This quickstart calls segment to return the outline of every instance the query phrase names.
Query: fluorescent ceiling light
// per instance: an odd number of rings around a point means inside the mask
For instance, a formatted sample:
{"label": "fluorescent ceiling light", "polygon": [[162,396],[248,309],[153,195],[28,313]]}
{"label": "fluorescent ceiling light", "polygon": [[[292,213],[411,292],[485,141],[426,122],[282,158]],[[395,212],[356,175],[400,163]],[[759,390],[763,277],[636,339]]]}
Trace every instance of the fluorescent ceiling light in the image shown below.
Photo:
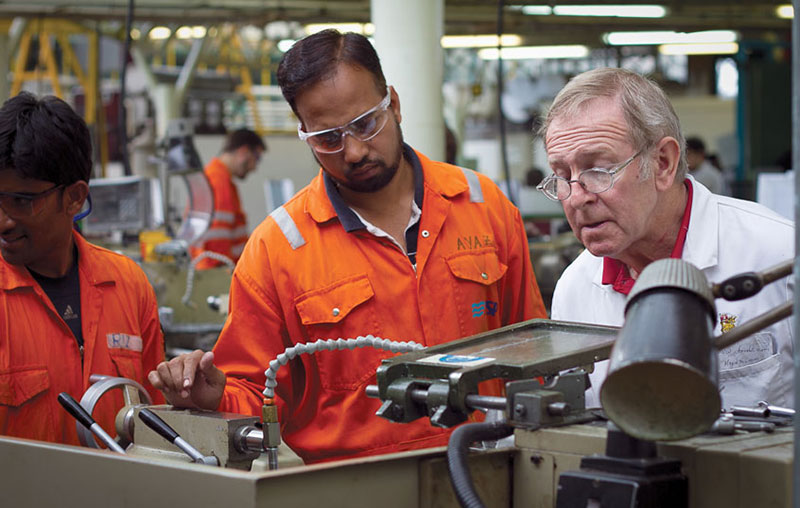
{"label": "fluorescent ceiling light", "polygon": [[[465,35],[463,36],[443,36],[441,39],[441,46],[444,48],[466,48],[495,47],[499,44],[497,35]],[[514,34],[503,34],[500,39],[502,46],[506,47],[511,46],[520,46],[522,42],[521,36]]]}
{"label": "fluorescent ceiling light", "polygon": [[665,7],[660,5],[646,4],[640,5],[556,5],[552,7],[547,5],[527,5],[521,6],[520,10],[527,15],[548,15],[552,14],[560,16],[590,16],[613,17],[640,18],[661,18],[665,16],[667,11]]}
{"label": "fluorescent ceiling light", "polygon": [[[504,60],[543,59],[553,59],[582,58],[587,56],[589,52],[588,47],[581,45],[561,45],[557,46],[526,46],[503,48],[501,55]],[[478,56],[484,60],[498,60],[498,52],[497,48],[485,48],[478,51]]]}
{"label": "fluorescent ceiling light", "polygon": [[148,35],[150,39],[155,40],[161,40],[169,38],[171,34],[171,29],[165,26],[156,26],[151,29]]}
{"label": "fluorescent ceiling light", "polygon": [[203,26],[197,25],[199,26],[182,26],[176,30],[176,37],[180,39],[203,38],[206,34],[206,28]]}
{"label": "fluorescent ceiling light", "polygon": [[550,6],[540,5],[527,5],[521,7],[521,11],[526,15],[548,15],[552,14],[552,9]]}
{"label": "fluorescent ceiling light", "polygon": [[291,39],[283,39],[283,40],[278,41],[277,46],[280,51],[284,53],[288,51],[293,46],[296,41],[297,40]]}
{"label": "fluorescent ceiling light", "polygon": [[564,16],[592,16],[615,17],[640,18],[663,18],[666,14],[666,10],[663,6],[657,5],[568,5],[558,6],[553,7],[553,14]]}
{"label": "fluorescent ceiling light", "polygon": [[610,45],[646,45],[679,44],[722,43],[731,43],[737,41],[738,37],[736,31],[724,30],[705,31],[688,33],[668,31],[626,32],[611,32],[603,35],[603,40]]}
{"label": "fluorescent ceiling light", "polygon": [[309,35],[319,32],[326,29],[335,29],[341,32],[353,32],[365,35],[373,35],[375,31],[375,26],[371,23],[354,23],[331,23],[309,24],[304,26],[305,31]]}
{"label": "fluorescent ceiling light", "polygon": [[786,4],[780,5],[776,8],[776,15],[781,18],[786,19],[793,19],[794,15],[794,10],[792,4]]}
{"label": "fluorescent ceiling light", "polygon": [[728,43],[708,43],[686,44],[665,44],[658,47],[659,53],[666,55],[709,55],[736,54],[738,51],[738,44],[734,42]]}

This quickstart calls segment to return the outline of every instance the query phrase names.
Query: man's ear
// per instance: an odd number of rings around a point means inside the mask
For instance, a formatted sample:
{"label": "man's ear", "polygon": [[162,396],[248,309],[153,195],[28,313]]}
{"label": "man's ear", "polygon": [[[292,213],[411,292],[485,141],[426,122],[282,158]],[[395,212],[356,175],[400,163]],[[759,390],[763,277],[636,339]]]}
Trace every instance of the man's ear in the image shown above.
{"label": "man's ear", "polygon": [[88,182],[81,180],[67,186],[64,192],[64,202],[67,213],[73,216],[78,214],[81,210],[89,192]]}
{"label": "man's ear", "polygon": [[400,124],[402,119],[399,97],[395,90],[393,86],[389,86],[390,92],[391,102],[389,108],[393,113],[398,124]]}
{"label": "man's ear", "polygon": [[674,184],[681,157],[680,145],[675,138],[668,136],[661,139],[656,147],[654,175],[656,186],[659,191],[664,191],[670,188]]}

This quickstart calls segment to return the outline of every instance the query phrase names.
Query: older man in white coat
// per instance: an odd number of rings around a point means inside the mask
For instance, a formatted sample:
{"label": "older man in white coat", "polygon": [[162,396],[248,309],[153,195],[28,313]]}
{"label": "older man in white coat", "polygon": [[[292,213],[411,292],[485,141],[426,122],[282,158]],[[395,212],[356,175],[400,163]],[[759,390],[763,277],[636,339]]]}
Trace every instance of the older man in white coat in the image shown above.
{"label": "older man in white coat", "polygon": [[[561,201],[572,230],[587,249],[565,270],[555,289],[552,306],[552,319],[622,326],[626,296],[646,264],[661,258],[680,258],[699,267],[710,281],[717,282],[744,271],[759,271],[794,257],[794,224],[756,203],[715,195],[687,174],[685,144],[676,114],[662,90],[651,81],[635,73],[619,69],[597,69],[574,77],[554,100],[542,130],[552,174],[539,187],[548,197]],[[741,342],[719,352],[720,386],[723,406],[753,405],[762,399],[779,406],[793,406],[792,373],[792,319],[786,319]],[[767,285],[757,296],[737,302],[717,301],[717,332],[726,331],[794,297],[793,277]],[[599,406],[599,392],[607,370],[607,362],[600,362],[591,376],[592,387],[587,393],[587,406]],[[661,316],[653,321],[653,327],[659,326],[658,319],[678,319],[682,316]]]}

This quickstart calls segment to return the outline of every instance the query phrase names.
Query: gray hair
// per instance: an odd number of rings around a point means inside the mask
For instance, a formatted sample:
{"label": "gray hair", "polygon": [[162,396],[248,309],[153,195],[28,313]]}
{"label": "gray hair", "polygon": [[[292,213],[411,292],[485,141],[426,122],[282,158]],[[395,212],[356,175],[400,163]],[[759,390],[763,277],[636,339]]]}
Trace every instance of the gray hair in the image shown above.
{"label": "gray hair", "polygon": [[[681,153],[676,176],[677,181],[683,181],[688,171],[685,153],[685,142],[676,113],[665,93],[655,82],[632,71],[616,68],[598,68],[575,76],[569,82],[557,95],[545,118],[539,133],[546,141],[547,131],[554,119],[569,115],[578,115],[588,102],[598,98],[608,98],[617,100],[621,105],[633,146],[636,150],[648,151],[655,147],[660,140],[669,135],[678,141]],[[642,177],[648,179],[652,168],[648,164],[642,167]]]}

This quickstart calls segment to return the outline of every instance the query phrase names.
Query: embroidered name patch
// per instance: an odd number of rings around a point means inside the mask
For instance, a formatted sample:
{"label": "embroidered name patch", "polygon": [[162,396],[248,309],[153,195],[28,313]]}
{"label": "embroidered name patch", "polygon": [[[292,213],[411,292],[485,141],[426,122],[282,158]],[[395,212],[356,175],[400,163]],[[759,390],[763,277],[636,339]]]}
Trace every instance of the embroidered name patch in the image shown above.
{"label": "embroidered name patch", "polygon": [[143,347],[141,336],[130,335],[121,333],[110,333],[106,335],[108,348],[124,349],[132,351],[141,352]]}
{"label": "embroidered name patch", "polygon": [[459,367],[472,367],[494,362],[495,358],[485,357],[480,357],[449,354],[439,354],[427,357],[418,360],[420,363],[453,365]]}

